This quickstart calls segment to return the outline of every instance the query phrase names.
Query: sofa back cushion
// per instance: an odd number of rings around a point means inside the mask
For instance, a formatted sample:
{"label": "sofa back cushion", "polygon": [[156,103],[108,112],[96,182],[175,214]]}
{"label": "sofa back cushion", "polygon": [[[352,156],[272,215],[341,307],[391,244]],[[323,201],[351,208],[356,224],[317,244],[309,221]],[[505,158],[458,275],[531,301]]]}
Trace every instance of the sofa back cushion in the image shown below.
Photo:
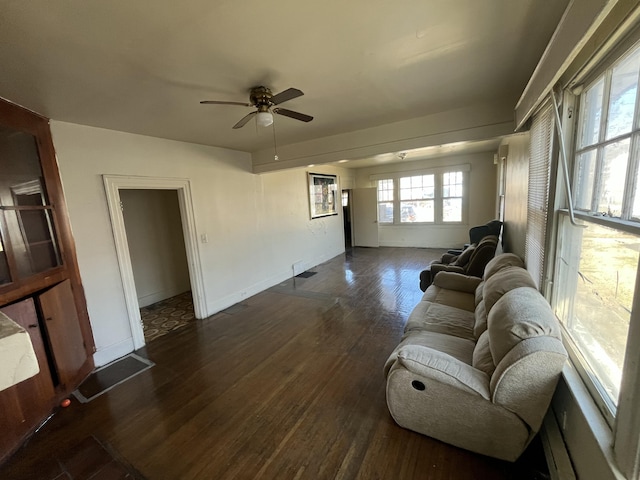
{"label": "sofa back cushion", "polygon": [[507,266],[494,274],[484,282],[483,291],[483,298],[487,315],[489,315],[493,307],[500,298],[506,293],[518,287],[525,287],[536,288],[536,285],[528,271],[522,268],[514,266]]}
{"label": "sofa back cushion", "polygon": [[495,252],[497,247],[498,239],[496,236],[486,236],[478,243],[471,256],[465,268],[465,274],[477,277],[482,277],[485,267],[490,260],[494,258]]}
{"label": "sofa back cushion", "polygon": [[473,351],[472,364],[473,367],[486,373],[490,377],[494,372],[496,367],[493,361],[493,358],[490,350],[489,339],[489,335],[488,331],[484,331],[480,336]]}
{"label": "sofa back cushion", "polygon": [[494,257],[488,262],[485,268],[483,277],[485,281],[486,280],[496,273],[504,268],[515,266],[517,267],[524,268],[524,263],[521,258],[516,255],[512,253],[504,253]]}
{"label": "sofa back cushion", "polygon": [[531,338],[544,336],[551,337],[561,340],[561,331],[554,314],[546,300],[535,288],[519,287],[505,293],[493,307],[488,315],[488,329],[492,356],[497,365],[510,350],[522,341]]}
{"label": "sofa back cushion", "polygon": [[455,260],[456,261],[450,262],[454,264],[452,265],[463,267],[467,265],[472,255],[475,250],[476,246],[475,244],[471,244],[465,249],[462,252]]}
{"label": "sofa back cushion", "polygon": [[560,328],[556,318],[548,303],[537,290],[527,287],[520,287],[505,293],[494,306],[488,316],[488,333],[491,355],[496,367],[490,381],[490,388],[493,402],[502,406],[515,413],[527,423],[534,432],[538,430],[548,407],[563,367],[566,361],[567,355],[562,343]]}

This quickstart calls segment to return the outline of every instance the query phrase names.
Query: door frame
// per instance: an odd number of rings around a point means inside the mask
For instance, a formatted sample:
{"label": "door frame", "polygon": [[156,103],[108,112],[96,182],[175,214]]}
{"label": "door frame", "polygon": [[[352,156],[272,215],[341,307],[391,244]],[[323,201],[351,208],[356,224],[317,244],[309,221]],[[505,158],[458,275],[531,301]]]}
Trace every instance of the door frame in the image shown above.
{"label": "door frame", "polygon": [[195,318],[201,319],[207,316],[206,298],[199,251],[190,181],[189,179],[114,175],[103,175],[108,207],[110,215],[119,267],[132,336],[135,349],[142,348],[145,344],[143,327],[139,307],[126,232],[122,207],[119,191],[124,189],[173,190],[177,192],[190,280],[192,292]]}

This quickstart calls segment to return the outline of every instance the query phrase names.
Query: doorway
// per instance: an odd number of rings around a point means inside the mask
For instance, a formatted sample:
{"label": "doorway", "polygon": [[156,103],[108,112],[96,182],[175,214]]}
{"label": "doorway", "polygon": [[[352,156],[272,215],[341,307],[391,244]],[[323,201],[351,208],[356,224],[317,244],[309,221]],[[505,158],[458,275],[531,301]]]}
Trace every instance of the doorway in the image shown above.
{"label": "doorway", "polygon": [[103,175],[109,210],[110,214],[127,311],[135,350],[145,345],[145,341],[131,257],[124,218],[121,193],[128,190],[171,190],[177,196],[182,236],[187,263],[189,282],[192,292],[194,314],[195,318],[201,319],[207,316],[205,293],[198,246],[190,183],[188,179],[169,179],[165,178]]}
{"label": "doorway", "polygon": [[345,189],[347,190],[342,190],[342,198],[343,218],[344,232],[345,246],[345,250],[348,251],[352,248],[352,233],[351,210],[351,190]]}
{"label": "doorway", "polygon": [[186,325],[195,318],[194,314],[190,281],[177,190],[136,189],[120,190],[120,195],[131,264],[144,333],[145,341],[148,342]]}

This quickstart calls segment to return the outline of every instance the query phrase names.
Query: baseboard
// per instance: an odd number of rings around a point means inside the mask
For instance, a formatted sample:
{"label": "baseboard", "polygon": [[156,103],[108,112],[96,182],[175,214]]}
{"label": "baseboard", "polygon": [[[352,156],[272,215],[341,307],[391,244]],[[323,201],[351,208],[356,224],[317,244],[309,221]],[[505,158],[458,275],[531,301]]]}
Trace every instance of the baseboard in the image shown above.
{"label": "baseboard", "polygon": [[103,348],[99,348],[93,355],[94,363],[96,368],[107,364],[125,355],[134,351],[133,337],[129,337],[128,339],[108,346]]}
{"label": "baseboard", "polygon": [[159,292],[155,292],[138,298],[139,307],[142,308],[153,304],[166,299],[171,298],[185,292],[189,290],[189,286],[185,287],[187,288],[167,290]]}
{"label": "baseboard", "polygon": [[543,426],[540,432],[540,437],[551,478],[551,480],[576,480],[576,476],[558,424],[552,409],[549,409],[543,423]]}

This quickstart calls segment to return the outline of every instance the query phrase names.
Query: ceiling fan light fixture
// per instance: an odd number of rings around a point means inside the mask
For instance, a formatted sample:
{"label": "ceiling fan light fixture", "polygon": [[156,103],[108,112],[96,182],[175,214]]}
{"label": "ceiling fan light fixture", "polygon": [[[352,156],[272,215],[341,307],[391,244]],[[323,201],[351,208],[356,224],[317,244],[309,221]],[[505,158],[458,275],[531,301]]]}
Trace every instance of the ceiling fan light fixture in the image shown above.
{"label": "ceiling fan light fixture", "polygon": [[269,126],[274,123],[273,122],[273,115],[271,112],[267,111],[265,112],[258,112],[256,116],[256,122],[258,126],[265,127]]}

